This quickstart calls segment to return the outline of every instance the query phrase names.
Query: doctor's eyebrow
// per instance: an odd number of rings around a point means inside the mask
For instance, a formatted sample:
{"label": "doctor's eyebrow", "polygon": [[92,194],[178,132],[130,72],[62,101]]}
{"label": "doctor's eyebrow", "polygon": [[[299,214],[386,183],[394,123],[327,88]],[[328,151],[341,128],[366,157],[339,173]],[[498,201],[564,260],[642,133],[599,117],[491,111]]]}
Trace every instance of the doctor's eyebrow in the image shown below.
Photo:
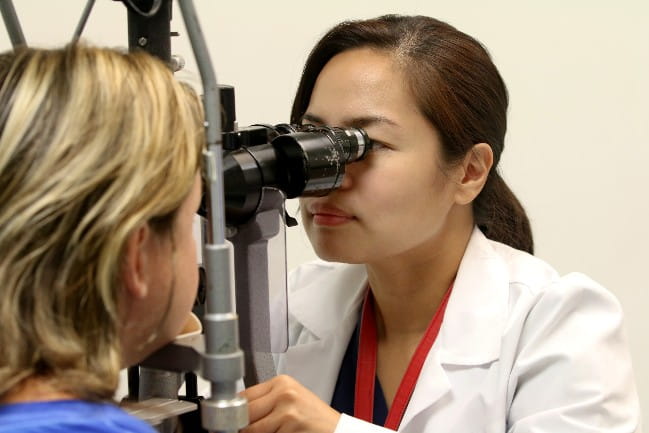
{"label": "doctor's eyebrow", "polygon": [[[371,125],[378,124],[387,124],[392,126],[399,127],[397,123],[386,117],[378,115],[372,115],[368,116],[364,116],[347,119],[343,121],[341,125],[327,125],[328,126],[335,126],[350,127],[365,128]],[[306,121],[320,125],[326,125],[325,121],[318,116],[310,113],[305,113],[302,117],[302,122]]]}

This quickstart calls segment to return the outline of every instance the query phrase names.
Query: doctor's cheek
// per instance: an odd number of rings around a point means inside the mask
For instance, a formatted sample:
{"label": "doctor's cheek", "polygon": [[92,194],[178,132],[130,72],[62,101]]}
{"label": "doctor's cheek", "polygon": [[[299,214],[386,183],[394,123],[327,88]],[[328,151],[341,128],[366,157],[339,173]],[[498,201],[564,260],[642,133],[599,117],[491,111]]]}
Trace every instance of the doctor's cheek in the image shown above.
{"label": "doctor's cheek", "polygon": [[247,389],[240,394],[248,400],[249,416],[250,421],[249,426],[240,431],[244,433],[269,433],[273,432],[292,433],[332,433],[335,429],[341,415],[294,379],[285,375],[281,375]]}

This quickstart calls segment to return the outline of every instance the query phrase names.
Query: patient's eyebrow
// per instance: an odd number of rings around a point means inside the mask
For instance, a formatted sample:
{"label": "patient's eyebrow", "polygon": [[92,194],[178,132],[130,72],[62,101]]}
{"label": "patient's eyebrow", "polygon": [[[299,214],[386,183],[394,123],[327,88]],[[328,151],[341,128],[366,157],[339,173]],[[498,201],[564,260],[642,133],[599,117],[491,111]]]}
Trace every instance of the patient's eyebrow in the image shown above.
{"label": "patient's eyebrow", "polygon": [[[378,124],[387,124],[398,127],[400,126],[394,121],[384,116],[376,115],[369,115],[367,116],[362,116],[346,119],[342,123],[341,125],[327,125],[329,126],[350,127],[365,128],[371,125]],[[318,116],[311,113],[305,113],[302,117],[302,121],[307,121],[315,124],[326,125],[326,122]]]}

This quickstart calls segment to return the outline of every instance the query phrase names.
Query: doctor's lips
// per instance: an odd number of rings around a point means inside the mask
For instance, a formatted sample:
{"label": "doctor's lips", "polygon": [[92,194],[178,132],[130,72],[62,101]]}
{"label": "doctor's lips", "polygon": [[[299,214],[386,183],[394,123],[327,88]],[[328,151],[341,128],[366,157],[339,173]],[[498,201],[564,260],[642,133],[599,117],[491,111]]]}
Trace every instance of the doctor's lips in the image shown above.
{"label": "doctor's lips", "polygon": [[313,223],[317,225],[328,226],[335,226],[340,225],[355,219],[353,216],[335,207],[313,203],[307,207],[308,212],[312,215]]}

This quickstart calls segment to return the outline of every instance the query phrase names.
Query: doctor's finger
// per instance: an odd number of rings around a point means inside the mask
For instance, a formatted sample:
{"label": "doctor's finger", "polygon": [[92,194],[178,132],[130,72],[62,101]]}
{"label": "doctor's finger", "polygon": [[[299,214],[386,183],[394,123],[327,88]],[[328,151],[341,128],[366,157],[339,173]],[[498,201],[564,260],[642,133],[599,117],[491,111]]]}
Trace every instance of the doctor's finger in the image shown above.
{"label": "doctor's finger", "polygon": [[239,394],[244,397],[249,401],[257,399],[267,394],[271,391],[273,387],[271,381],[268,381],[261,383],[245,389]]}
{"label": "doctor's finger", "polygon": [[246,389],[241,394],[249,400],[254,400],[272,392],[279,392],[288,391],[301,388],[301,385],[294,379],[286,375],[280,375],[269,379],[269,380]]}
{"label": "doctor's finger", "polygon": [[271,393],[267,393],[265,394],[253,399],[248,398],[248,414],[250,423],[252,424],[259,420],[264,418],[268,416],[276,407],[278,403],[276,396]]}
{"label": "doctor's finger", "polygon": [[279,417],[270,415],[256,420],[250,419],[250,424],[245,428],[239,431],[241,433],[278,433],[281,427],[281,423]]}
{"label": "doctor's finger", "polygon": [[[322,431],[311,427],[298,405],[284,401],[264,398],[254,401],[260,405],[253,408],[250,416],[250,425],[240,432],[242,433],[318,433]],[[267,414],[258,418],[255,417],[264,411]],[[254,416],[252,412],[255,412]],[[333,431],[333,429],[327,431]]]}
{"label": "doctor's finger", "polygon": [[249,417],[252,422],[267,416],[272,412],[276,414],[289,414],[289,420],[293,408],[301,406],[305,397],[305,390],[296,382],[293,379],[285,377],[279,377],[268,382],[266,386],[260,389],[252,390],[251,394],[245,395],[248,399],[248,405]]}

